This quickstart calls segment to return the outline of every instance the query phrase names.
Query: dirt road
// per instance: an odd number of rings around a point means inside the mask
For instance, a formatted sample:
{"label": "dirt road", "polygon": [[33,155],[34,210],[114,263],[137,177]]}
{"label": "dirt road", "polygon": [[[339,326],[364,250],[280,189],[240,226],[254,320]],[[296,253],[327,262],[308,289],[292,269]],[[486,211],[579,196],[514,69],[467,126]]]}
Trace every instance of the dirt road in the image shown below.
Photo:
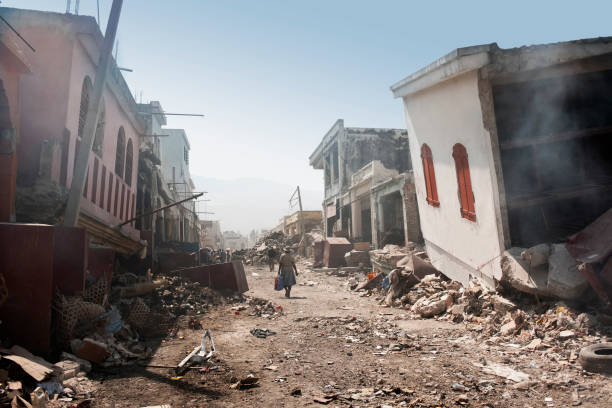
{"label": "dirt road", "polygon": [[[213,330],[217,351],[214,370],[204,374],[192,370],[180,379],[173,379],[169,370],[148,368],[115,369],[98,375],[96,379],[95,405],[102,407],[139,407],[168,404],[174,407],[244,407],[248,406],[267,407],[335,406],[374,407],[400,406],[417,407],[566,407],[580,404],[584,407],[612,407],[612,381],[601,376],[583,373],[575,362],[564,360],[565,350],[543,353],[525,350],[517,345],[483,338],[464,325],[435,320],[409,320],[404,310],[380,307],[373,299],[348,290],[346,284],[347,278],[312,272],[303,267],[291,300],[272,290],[273,275],[265,267],[246,267],[250,289],[247,295],[271,300],[273,304],[282,306],[283,314],[267,317],[251,315],[252,307],[237,313],[230,304],[218,308],[208,315],[199,316],[203,326]],[[150,364],[175,365],[200,341],[202,330],[189,330],[184,321],[176,337],[162,342]],[[245,390],[231,389],[232,382],[250,374],[260,379],[257,387]],[[253,328],[269,329],[277,334],[259,339],[250,333]],[[510,379],[494,374],[492,370],[501,372],[519,378]]]}

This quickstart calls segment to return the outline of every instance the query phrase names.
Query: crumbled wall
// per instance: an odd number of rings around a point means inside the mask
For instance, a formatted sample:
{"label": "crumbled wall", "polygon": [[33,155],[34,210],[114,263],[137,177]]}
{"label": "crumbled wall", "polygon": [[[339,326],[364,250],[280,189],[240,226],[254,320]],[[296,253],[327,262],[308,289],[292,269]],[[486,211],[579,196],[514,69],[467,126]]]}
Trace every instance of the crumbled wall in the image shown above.
{"label": "crumbled wall", "polygon": [[393,129],[363,129],[347,128],[346,142],[342,146],[342,154],[344,161],[344,176],[343,185],[350,186],[352,174],[373,160],[380,160],[386,169],[394,169],[401,173],[411,169],[411,165],[408,142],[407,132]]}

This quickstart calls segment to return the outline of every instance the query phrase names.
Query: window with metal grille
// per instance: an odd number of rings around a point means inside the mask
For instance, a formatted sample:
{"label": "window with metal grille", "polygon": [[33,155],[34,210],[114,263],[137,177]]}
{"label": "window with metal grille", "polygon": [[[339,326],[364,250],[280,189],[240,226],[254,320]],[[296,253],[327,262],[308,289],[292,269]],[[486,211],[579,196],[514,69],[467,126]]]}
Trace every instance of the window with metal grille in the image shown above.
{"label": "window with metal grille", "polygon": [[128,139],[127,147],[126,151],[125,168],[125,180],[128,186],[131,186],[132,177],[133,161],[133,144],[131,139]]}
{"label": "window with metal grille", "polygon": [[474,202],[474,195],[472,189],[467,153],[466,149],[463,145],[458,143],[453,146],[453,156],[455,163],[459,192],[459,196],[461,216],[471,221],[476,221]]}
{"label": "window with metal grille", "polygon": [[118,178],[123,178],[124,174],[125,158],[125,151],[126,147],[125,140],[125,132],[123,127],[120,127],[117,139],[116,152],[115,173]]}
{"label": "window with metal grille", "polygon": [[103,151],[103,147],[105,124],[105,105],[103,100],[100,107],[100,111],[96,128],[94,142],[92,147],[92,151],[100,157],[102,157]]}
{"label": "window with metal grille", "polygon": [[440,205],[438,197],[436,180],[434,168],[433,163],[433,158],[431,150],[427,144],[423,144],[421,150],[421,155],[425,180],[427,197],[426,200],[429,204],[435,207],[439,207]]}
{"label": "window with metal grille", "polygon": [[83,81],[82,88],[80,106],[78,128],[78,132],[77,134],[79,138],[82,138],[85,124],[86,117],[90,106],[90,97],[93,90],[91,79],[87,75]]}

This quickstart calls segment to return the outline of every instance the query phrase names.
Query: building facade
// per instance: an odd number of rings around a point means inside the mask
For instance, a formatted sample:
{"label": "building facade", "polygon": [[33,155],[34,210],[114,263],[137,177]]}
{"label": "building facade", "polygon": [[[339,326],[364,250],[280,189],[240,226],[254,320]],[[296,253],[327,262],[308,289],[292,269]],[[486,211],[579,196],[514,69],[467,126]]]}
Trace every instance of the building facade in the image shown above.
{"label": "building facade", "polygon": [[233,250],[242,250],[248,248],[248,241],[247,237],[242,236],[241,234],[233,231],[223,231],[223,239],[225,247]]}
{"label": "building facade", "polygon": [[612,146],[612,129],[611,102],[612,72],[610,62],[611,38],[591,39],[502,50],[495,43],[457,49],[392,86],[393,96],[403,99],[405,109],[412,161],[423,163],[414,167],[415,186],[423,236],[430,257],[434,265],[454,279],[465,282],[474,276],[491,285],[502,276],[502,261],[511,247],[527,247],[540,243],[561,242],[587,225],[612,206],[611,184],[612,162],[605,156]]}
{"label": "building facade", "polygon": [[[18,163],[16,221],[57,224],[62,218],[68,190],[72,180],[76,154],[78,150],[93,89],[93,84],[103,37],[95,20],[90,17],[1,7],[0,12],[29,42],[40,45],[29,57],[31,73],[21,78],[20,85],[20,140],[17,147]],[[135,215],[140,136],[144,130],[144,124],[137,114],[136,104],[122,74],[113,61],[108,75],[94,140],[93,152],[90,156],[87,179],[80,205],[79,225],[87,230],[93,242],[111,247],[122,253],[132,253],[141,247],[139,234],[133,222],[115,228]]]}
{"label": "building facade", "polygon": [[[300,235],[312,231],[312,230],[321,228],[322,224],[322,211],[298,211],[288,216],[284,217],[284,229],[283,231],[285,235]],[[304,228],[302,229],[302,224]]]}
{"label": "building facade", "polygon": [[[419,235],[416,228],[406,228],[405,221],[416,217],[406,215],[417,208],[405,208],[404,192],[413,190],[400,187],[385,194],[390,204],[377,200],[372,201],[374,187],[384,180],[402,175],[401,179],[410,184],[412,180],[411,176],[405,175],[411,171],[411,162],[408,145],[408,135],[406,130],[398,129],[355,128],[344,126],[344,121],[339,119],[326,134],[319,145],[310,157],[310,163],[314,168],[323,170],[325,191],[323,206],[323,222],[326,236],[343,236],[355,241],[371,242],[376,248],[382,245],[386,236],[397,230],[401,237],[402,242],[419,240]],[[389,208],[389,212],[384,218],[382,212]],[[379,223],[386,218],[387,224]],[[400,212],[396,213],[396,208],[401,208]]]}
{"label": "building facade", "polygon": [[16,221],[15,205],[17,170],[17,147],[19,143],[20,115],[20,89],[19,85],[22,75],[30,73],[30,69],[27,56],[32,52],[3,24],[0,28],[0,222],[12,222]]}
{"label": "building facade", "polygon": [[[161,173],[169,188],[178,201],[194,195],[195,186],[191,178],[189,170],[189,161],[190,145],[186,133],[183,129],[175,129],[163,128],[164,137],[160,138],[161,164]],[[177,214],[168,214],[169,218],[166,222],[166,239],[183,242],[199,242],[199,223],[194,200],[179,204]]]}

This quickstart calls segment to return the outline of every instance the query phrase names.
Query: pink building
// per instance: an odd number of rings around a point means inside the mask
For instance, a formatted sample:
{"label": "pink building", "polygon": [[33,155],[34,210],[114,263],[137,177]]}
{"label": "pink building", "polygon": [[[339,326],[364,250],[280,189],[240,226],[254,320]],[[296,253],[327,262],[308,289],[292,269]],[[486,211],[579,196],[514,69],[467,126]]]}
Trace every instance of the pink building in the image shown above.
{"label": "pink building", "polygon": [[0,222],[15,221],[15,198],[17,167],[17,160],[16,147],[19,137],[20,110],[19,97],[19,84],[21,75],[30,71],[27,56],[32,53],[21,40],[12,38],[6,25],[0,24],[0,31]]}
{"label": "pink building", "polygon": [[[95,20],[91,17],[19,9],[1,8],[0,12],[36,50],[29,58],[31,73],[22,77],[20,90],[21,106],[20,141],[18,145],[17,221],[55,224],[61,221],[72,177],[76,154],[82,135],[86,115],[93,89],[94,78],[103,36]],[[89,163],[88,176],[82,200],[79,224],[89,232],[92,242],[109,246],[122,253],[132,253],[140,248],[140,236],[133,223],[117,228],[113,228],[135,215],[140,136],[144,131],[144,124],[138,115],[137,106],[123,77],[114,63],[107,79],[93,150]]]}

